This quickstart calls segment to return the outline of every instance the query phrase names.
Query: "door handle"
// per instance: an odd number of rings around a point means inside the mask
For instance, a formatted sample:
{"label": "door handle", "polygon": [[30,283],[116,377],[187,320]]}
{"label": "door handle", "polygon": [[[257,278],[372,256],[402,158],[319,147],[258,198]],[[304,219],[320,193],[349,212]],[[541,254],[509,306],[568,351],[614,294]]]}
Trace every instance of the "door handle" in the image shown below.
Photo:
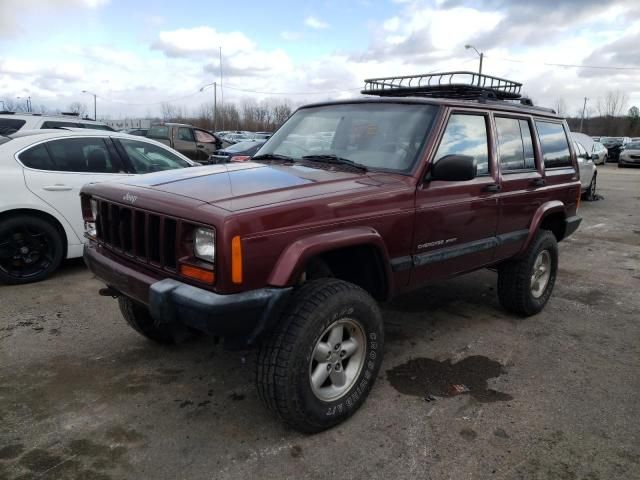
{"label": "door handle", "polygon": [[546,182],[545,180],[541,178],[539,178],[532,180],[530,183],[531,186],[538,187],[543,186],[547,183]]}
{"label": "door handle", "polygon": [[55,184],[57,185],[53,185],[43,186],[43,190],[50,191],[68,191],[73,189],[73,187],[60,184]]}
{"label": "door handle", "polygon": [[205,147],[201,144],[197,144],[196,147],[201,149]]}
{"label": "door handle", "polygon": [[497,184],[491,184],[483,187],[482,190],[484,192],[491,192],[493,193],[501,191],[501,186]]}

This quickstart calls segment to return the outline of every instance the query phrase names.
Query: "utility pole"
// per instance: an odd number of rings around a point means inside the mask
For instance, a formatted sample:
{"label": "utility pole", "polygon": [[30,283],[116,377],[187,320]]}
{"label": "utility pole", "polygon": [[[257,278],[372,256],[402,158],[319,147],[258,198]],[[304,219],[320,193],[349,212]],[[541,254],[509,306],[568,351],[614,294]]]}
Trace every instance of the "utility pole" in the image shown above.
{"label": "utility pole", "polygon": [[224,107],[223,86],[223,81],[222,64],[222,60],[221,45],[219,48],[219,61],[220,77],[221,99],[222,121],[222,130],[226,129],[225,128],[224,123]]}
{"label": "utility pole", "polygon": [[217,82],[213,82],[214,90],[214,108],[213,112],[214,122],[214,132],[218,131],[217,130]]}
{"label": "utility pole", "polygon": [[482,85],[481,84],[481,78],[480,78],[482,74],[483,60],[484,55],[483,52],[479,52],[473,45],[467,44],[466,46],[465,44],[465,49],[473,49],[479,56],[479,67],[478,86]]}
{"label": "utility pole", "polygon": [[583,125],[585,114],[586,109],[586,105],[588,98],[586,97],[584,97],[584,102],[583,107],[581,120],[580,125],[580,133],[583,133]]}

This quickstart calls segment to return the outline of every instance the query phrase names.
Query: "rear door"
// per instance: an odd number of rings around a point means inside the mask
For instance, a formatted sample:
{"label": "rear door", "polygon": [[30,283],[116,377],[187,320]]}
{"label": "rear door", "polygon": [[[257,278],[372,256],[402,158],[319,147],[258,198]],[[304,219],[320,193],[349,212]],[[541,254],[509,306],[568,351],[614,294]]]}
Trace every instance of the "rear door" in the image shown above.
{"label": "rear door", "polygon": [[194,136],[192,129],[189,127],[178,127],[173,129],[173,147],[179,152],[191,159],[197,159],[198,153]]}
{"label": "rear door", "polygon": [[62,214],[72,226],[79,239],[83,239],[84,227],[79,196],[80,189],[87,183],[99,182],[129,176],[119,156],[108,139],[100,137],[73,137],[48,141],[26,148],[17,154],[18,160],[23,164],[25,181],[29,190]]}
{"label": "rear door", "polygon": [[502,189],[499,197],[500,211],[497,233],[498,245],[496,249],[495,261],[507,258],[518,252],[527,238],[529,226],[537,210],[549,194],[543,172],[540,157],[536,152],[532,119],[528,115],[494,114],[493,119]]}
{"label": "rear door", "polygon": [[497,195],[499,191],[496,168],[493,142],[490,135],[490,114],[483,112],[458,110],[451,112],[432,162],[436,163],[446,155],[471,155],[477,160],[478,174],[475,179],[467,181],[425,181],[416,191],[416,216],[413,253],[414,275],[411,282],[417,285],[474,269],[490,263],[493,259],[498,213]]}

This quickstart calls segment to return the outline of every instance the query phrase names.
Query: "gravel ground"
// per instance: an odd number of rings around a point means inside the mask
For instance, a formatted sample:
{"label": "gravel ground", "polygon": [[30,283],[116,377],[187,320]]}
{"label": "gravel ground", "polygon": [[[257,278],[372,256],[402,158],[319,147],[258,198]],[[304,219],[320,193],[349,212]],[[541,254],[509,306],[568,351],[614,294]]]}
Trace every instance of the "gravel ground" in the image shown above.
{"label": "gravel ground", "polygon": [[96,295],[100,284],[78,261],[70,261],[49,281],[25,286],[0,286],[0,479],[216,479],[273,478],[570,479],[599,480],[640,478],[640,294],[640,170],[599,167],[599,185],[603,200],[583,204],[579,213],[585,218],[579,231],[560,247],[560,272],[553,297],[542,314],[522,320],[505,313],[497,303],[495,272],[482,271],[421,290],[384,306],[387,340],[383,370],[366,404],[350,420],[332,430],[308,437],[285,428],[262,407],[253,386],[252,355],[226,352],[209,338],[171,348],[151,344],[124,325],[114,300]]}

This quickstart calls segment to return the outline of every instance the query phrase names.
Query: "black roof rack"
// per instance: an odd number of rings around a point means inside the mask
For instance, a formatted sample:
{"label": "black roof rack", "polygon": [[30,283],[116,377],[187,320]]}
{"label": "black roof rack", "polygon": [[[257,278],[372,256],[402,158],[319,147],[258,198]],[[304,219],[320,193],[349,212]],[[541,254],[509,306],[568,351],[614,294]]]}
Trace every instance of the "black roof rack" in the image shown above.
{"label": "black roof rack", "polygon": [[447,72],[416,75],[366,79],[362,94],[392,97],[414,96],[461,99],[484,99],[515,100],[521,97],[521,83],[497,77],[465,71]]}

